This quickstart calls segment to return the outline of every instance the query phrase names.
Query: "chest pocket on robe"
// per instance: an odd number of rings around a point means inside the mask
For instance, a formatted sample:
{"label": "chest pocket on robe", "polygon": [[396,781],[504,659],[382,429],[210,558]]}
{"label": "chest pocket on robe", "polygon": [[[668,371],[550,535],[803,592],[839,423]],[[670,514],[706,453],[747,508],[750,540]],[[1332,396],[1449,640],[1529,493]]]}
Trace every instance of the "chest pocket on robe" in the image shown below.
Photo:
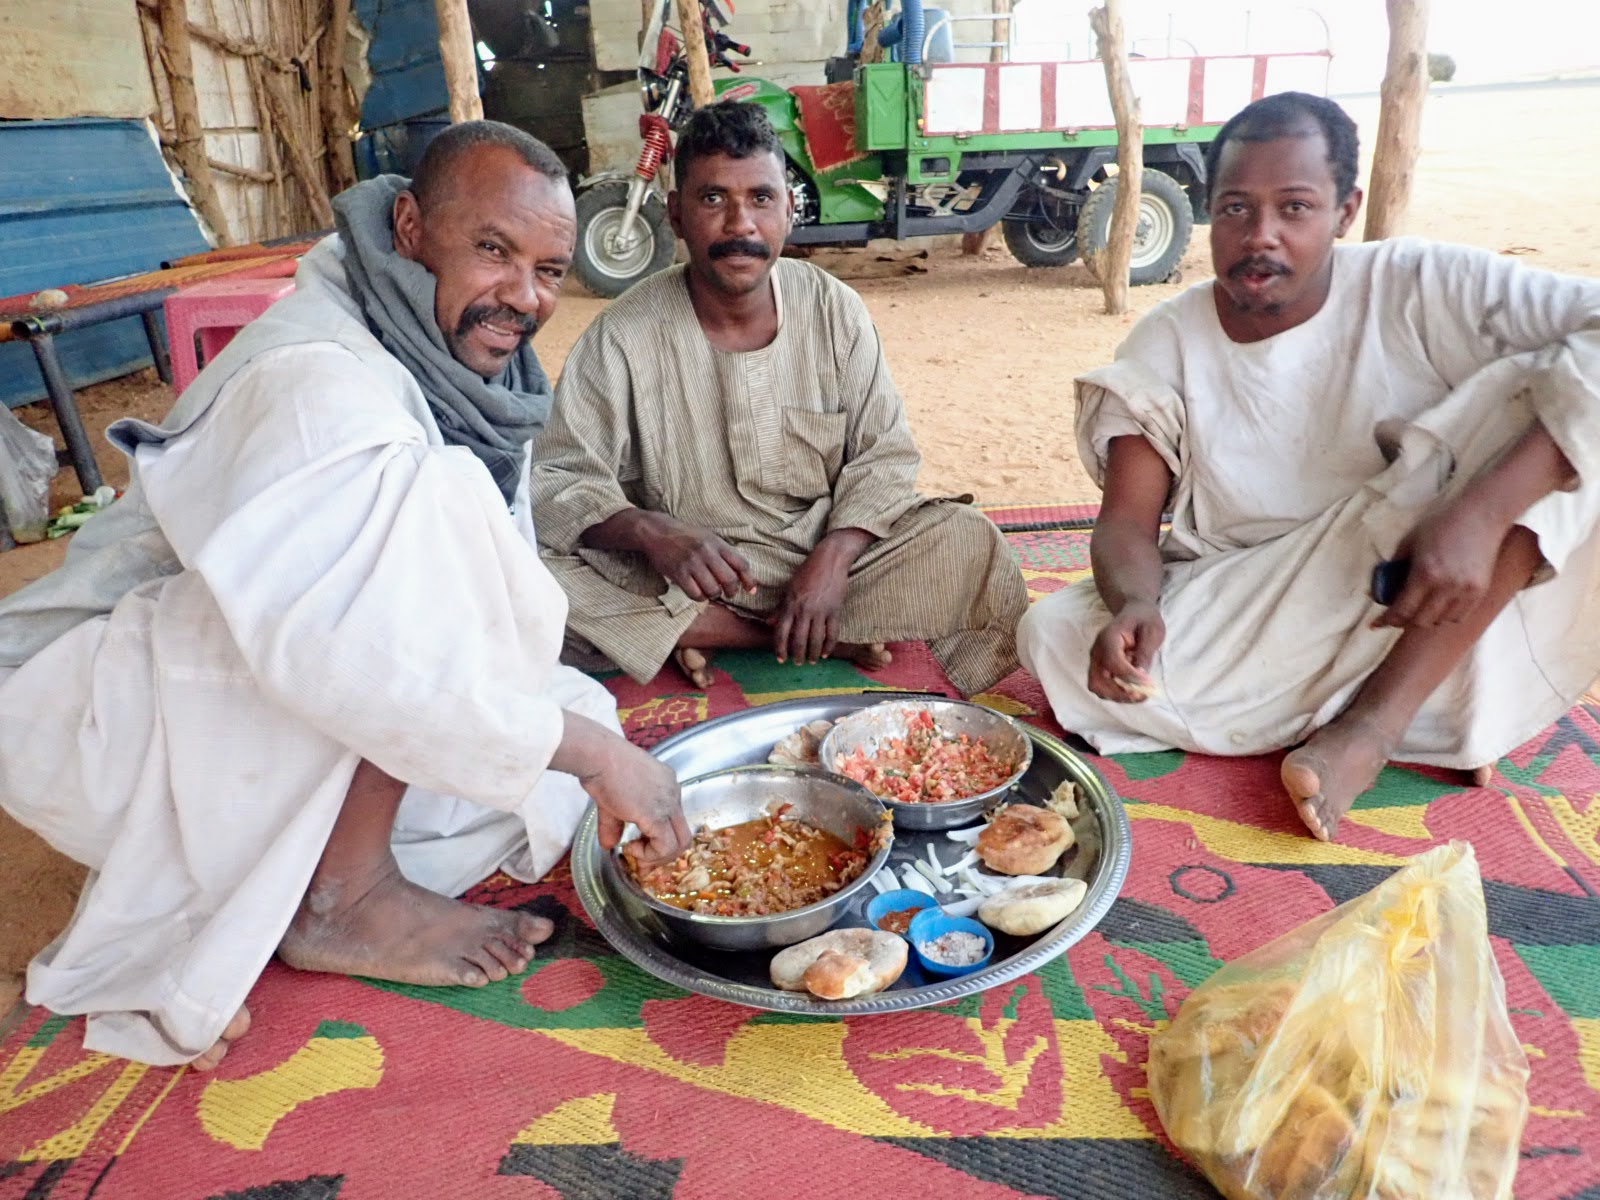
{"label": "chest pocket on robe", "polygon": [[783,408],[784,491],[789,495],[801,499],[812,499],[829,494],[843,464],[848,417],[844,412],[823,412],[792,406]]}

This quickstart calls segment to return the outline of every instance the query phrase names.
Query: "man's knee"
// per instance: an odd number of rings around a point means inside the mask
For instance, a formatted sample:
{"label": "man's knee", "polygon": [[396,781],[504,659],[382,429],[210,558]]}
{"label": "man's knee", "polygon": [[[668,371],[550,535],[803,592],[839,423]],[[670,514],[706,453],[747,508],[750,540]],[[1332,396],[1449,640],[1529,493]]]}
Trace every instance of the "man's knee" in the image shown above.
{"label": "man's knee", "polygon": [[1043,597],[1031,605],[1018,622],[1016,637],[1019,658],[1026,669],[1037,676],[1035,664],[1051,661],[1081,660],[1086,671],[1090,645],[1110,616],[1094,591],[1092,582],[1086,580]]}

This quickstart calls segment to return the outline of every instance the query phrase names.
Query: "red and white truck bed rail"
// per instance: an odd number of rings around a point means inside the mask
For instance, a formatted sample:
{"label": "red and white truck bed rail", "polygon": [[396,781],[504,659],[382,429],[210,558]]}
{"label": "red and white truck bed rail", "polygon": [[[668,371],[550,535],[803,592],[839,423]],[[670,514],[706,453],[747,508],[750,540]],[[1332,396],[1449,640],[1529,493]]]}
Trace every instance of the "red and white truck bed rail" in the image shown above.
{"label": "red and white truck bed rail", "polygon": [[[930,136],[1001,134],[1043,130],[1073,132],[1115,127],[1103,64],[1093,59],[1067,62],[939,63],[928,66],[921,132]],[[1129,72],[1144,128],[1221,124],[1256,98],[1289,90],[1326,95],[1330,52],[1316,51],[1277,54],[1129,59]]]}

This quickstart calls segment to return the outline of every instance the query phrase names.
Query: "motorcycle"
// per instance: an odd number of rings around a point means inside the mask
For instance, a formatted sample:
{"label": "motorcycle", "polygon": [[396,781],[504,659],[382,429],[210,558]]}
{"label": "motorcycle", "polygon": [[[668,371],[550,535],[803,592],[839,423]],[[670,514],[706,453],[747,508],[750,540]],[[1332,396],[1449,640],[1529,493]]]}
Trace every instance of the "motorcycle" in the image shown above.
{"label": "motorcycle", "polygon": [[[606,173],[584,180],[575,198],[579,235],[573,271],[589,291],[608,299],[619,295],[634,283],[670,265],[677,249],[658,178],[662,164],[673,153],[673,136],[688,119],[694,108],[689,92],[688,62],[684,41],[667,22],[673,0],[658,0],[643,40],[638,71],[644,108],[640,121],[641,149],[633,174]],[[727,56],[731,52],[748,58],[751,50],[722,32],[729,20],[715,0],[702,0],[701,9],[704,36],[711,64],[739,72],[740,64]]]}

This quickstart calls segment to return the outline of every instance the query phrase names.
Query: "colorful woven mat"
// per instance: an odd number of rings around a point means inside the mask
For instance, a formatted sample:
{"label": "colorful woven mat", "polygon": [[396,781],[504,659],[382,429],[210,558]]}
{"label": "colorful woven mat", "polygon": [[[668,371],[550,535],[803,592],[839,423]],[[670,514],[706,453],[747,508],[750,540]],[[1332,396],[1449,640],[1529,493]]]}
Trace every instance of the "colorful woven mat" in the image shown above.
{"label": "colorful woven mat", "polygon": [[[1372,886],[1413,853],[1455,836],[1475,843],[1485,879],[1491,931],[1516,1031],[1529,1052],[1531,1108],[1516,1196],[1529,1200],[1600,1200],[1600,723],[1581,708],[1501,763],[1493,787],[1475,790],[1448,772],[1389,768],[1331,845],[1307,838],[1280,795],[1272,759],[1219,761],[1170,752],[1096,760],[1133,818],[1134,855],[1125,893],[1098,929],[1041,973],[944,1009],[847,1020],[782,1017],[685,994],[644,974],[613,952],[584,918],[565,870],[533,887],[494,877],[471,899],[551,916],[558,933],[527,974],[480,990],[412,988],[269,968],[250,999],[256,1025],[213,1076],[139,1066],[81,1050],[82,1023],[33,1012],[0,1041],[0,1198],[312,1200],[420,1197],[804,1200],[881,1192],[937,1200],[1038,1196],[1113,1200],[1215,1196],[1165,1145],[1145,1090],[1148,1036],[1214,968]],[[612,680],[630,734],[645,744],[711,716],[791,696],[869,688],[941,688],[944,680],[924,650],[900,645],[893,667],[869,677],[844,664],[781,668],[756,655],[723,655],[708,693],[666,674],[649,688]],[[1087,571],[1087,535],[1044,531],[1011,535],[1036,594],[1063,586]],[[1015,675],[986,700],[1053,729],[1036,686]]]}

